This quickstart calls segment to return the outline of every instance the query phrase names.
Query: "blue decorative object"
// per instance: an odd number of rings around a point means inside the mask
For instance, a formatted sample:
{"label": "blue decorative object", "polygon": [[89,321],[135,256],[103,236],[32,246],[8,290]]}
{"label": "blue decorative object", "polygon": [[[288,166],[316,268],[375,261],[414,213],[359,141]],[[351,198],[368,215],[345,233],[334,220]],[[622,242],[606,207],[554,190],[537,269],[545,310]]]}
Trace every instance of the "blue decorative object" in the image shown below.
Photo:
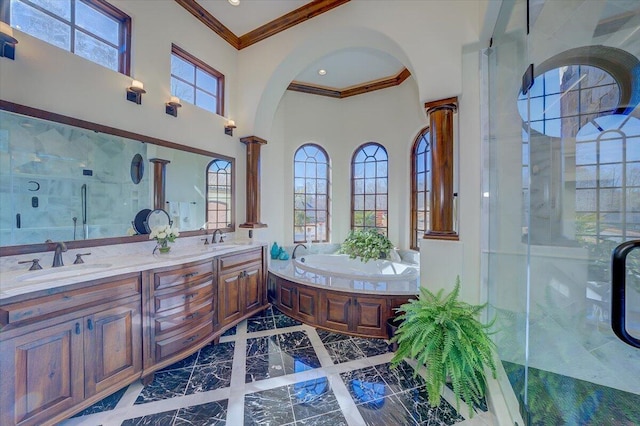
{"label": "blue decorative object", "polygon": [[282,248],[280,248],[280,252],[278,258],[280,260],[288,260],[289,258],[289,256],[287,252]]}
{"label": "blue decorative object", "polygon": [[276,242],[274,242],[272,246],[270,252],[272,260],[273,259],[278,259],[282,249],[280,248]]}

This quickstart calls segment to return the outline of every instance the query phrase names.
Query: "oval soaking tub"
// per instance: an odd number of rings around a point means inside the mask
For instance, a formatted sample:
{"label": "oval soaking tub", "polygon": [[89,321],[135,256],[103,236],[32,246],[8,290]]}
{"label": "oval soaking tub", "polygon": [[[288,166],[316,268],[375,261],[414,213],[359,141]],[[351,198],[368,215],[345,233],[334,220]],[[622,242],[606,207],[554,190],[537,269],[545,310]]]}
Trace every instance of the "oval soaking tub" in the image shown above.
{"label": "oval soaking tub", "polygon": [[268,290],[269,301],[284,313],[308,325],[348,334],[366,337],[389,338],[386,321],[396,315],[395,309],[419,294],[419,265],[383,260],[363,262],[357,259],[351,259],[346,255],[310,254],[286,261],[271,260],[269,267]]}

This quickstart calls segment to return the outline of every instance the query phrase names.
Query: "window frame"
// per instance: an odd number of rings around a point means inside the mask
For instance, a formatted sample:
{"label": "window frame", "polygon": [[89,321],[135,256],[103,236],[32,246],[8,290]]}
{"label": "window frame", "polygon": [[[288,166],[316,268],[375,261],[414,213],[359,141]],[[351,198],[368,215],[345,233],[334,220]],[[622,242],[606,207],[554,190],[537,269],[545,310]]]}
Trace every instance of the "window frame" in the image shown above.
{"label": "window frame", "polygon": [[[29,0],[16,0],[70,27],[70,48],[65,50],[96,64],[103,66],[104,65],[80,55],[75,52],[75,30],[79,31],[102,43],[116,48],[118,52],[118,72],[128,76],[130,75],[131,58],[131,17],[105,0],[71,0],[71,4],[70,21],[38,5],[33,3]],[[108,17],[119,23],[118,34],[118,46],[113,46],[113,44],[94,33],[76,24],[76,1],[80,1],[87,6]],[[4,1],[0,13],[0,19],[5,22],[11,23],[11,0]],[[40,39],[38,36],[32,36],[50,44],[47,40]],[[62,47],[51,44],[54,46],[63,49]],[[28,32],[21,30],[28,34]]]}
{"label": "window frame", "polygon": [[209,221],[209,215],[211,210],[209,208],[209,187],[210,189],[209,181],[210,167],[217,161],[225,161],[229,163],[229,167],[230,181],[228,185],[230,193],[228,210],[227,208],[229,220],[229,225],[221,228],[213,228],[215,229],[219,229],[223,232],[235,232],[235,161],[232,157],[216,156],[208,163],[205,172],[205,180],[206,202],[205,223],[208,229]]}
{"label": "window frame", "polygon": [[[324,163],[315,163],[316,165],[321,164],[326,165],[326,195],[326,209],[308,209],[317,213],[319,211],[324,211],[326,216],[326,237],[324,240],[316,239],[309,242],[316,243],[326,243],[331,241],[330,234],[330,209],[331,201],[330,190],[331,178],[330,174],[331,168],[331,161],[329,156],[325,149],[319,145],[314,143],[306,143],[297,148],[293,156],[293,197],[293,237],[294,243],[302,243],[307,242],[306,237],[306,225],[304,234],[305,240],[303,241],[295,239],[296,231],[295,233],[296,224],[295,222],[296,212],[303,210],[296,209],[295,196],[301,193],[296,193],[295,181],[298,177],[296,175],[296,157],[298,153],[306,147],[312,147],[316,149],[324,155],[326,162]],[[312,194],[316,197],[318,196],[317,187],[315,193],[306,193],[306,184],[304,194],[306,199],[307,195]],[[314,179],[316,182],[320,179],[316,176]],[[318,236],[317,225],[316,226],[316,237]],[[300,178],[304,178],[306,182],[308,178],[304,176]],[[306,216],[307,208],[305,207],[304,211]],[[304,162],[306,165],[307,161]]]}
{"label": "window frame", "polygon": [[[386,215],[386,227],[381,227],[375,226],[374,229],[381,230],[384,235],[388,235],[389,213],[389,202],[388,198],[389,194],[389,157],[388,152],[384,146],[377,142],[368,142],[361,145],[354,150],[351,161],[351,175],[350,179],[351,191],[351,201],[350,216],[351,230],[364,230],[372,228],[365,226],[356,226],[354,218],[356,212],[360,211],[364,212],[369,211],[373,211],[376,218],[377,212],[384,211]],[[377,171],[377,163],[382,161],[386,162],[386,176],[383,177],[386,179],[386,193],[382,193],[376,192],[372,194],[375,196],[374,206],[374,210],[355,210],[355,197],[358,195],[366,195],[366,182],[363,188],[364,192],[361,194],[355,194],[355,185],[356,181],[355,174],[356,158],[360,152],[365,150],[368,146],[375,146],[383,151],[386,157],[386,160],[374,160],[376,164],[375,180],[379,179]],[[386,195],[386,210],[379,210],[377,207],[377,200],[379,195]],[[365,181],[368,179],[364,177],[361,179]],[[365,160],[362,164],[366,164]],[[366,204],[366,200],[362,201]]]}
{"label": "window frame", "polygon": [[426,142],[427,146],[424,152],[425,156],[425,182],[424,199],[425,229],[421,230],[425,232],[429,229],[430,200],[429,200],[431,189],[431,175],[432,171],[430,141],[430,127],[428,126],[421,130],[415,139],[411,151],[411,183],[410,220],[411,227],[410,232],[410,248],[419,252],[419,242],[418,232],[421,231],[418,226],[418,212],[422,210],[418,210],[418,190],[417,179],[418,175],[417,164],[417,151],[422,141]]}
{"label": "window frame", "polygon": [[[194,106],[221,116],[224,116],[224,110],[225,76],[220,72],[203,61],[197,58],[185,50],[173,43],[172,42],[171,55],[175,55],[181,59],[193,65],[197,70],[198,68],[208,74],[213,78],[217,80],[217,93],[215,94],[196,85],[195,80],[193,84],[173,74],[172,69],[170,69],[170,79],[175,78],[184,83],[194,88]],[[211,95],[216,95],[216,111],[211,111],[196,104],[195,102],[197,93],[196,89],[199,89]],[[171,89],[172,95],[176,96],[173,92]]]}

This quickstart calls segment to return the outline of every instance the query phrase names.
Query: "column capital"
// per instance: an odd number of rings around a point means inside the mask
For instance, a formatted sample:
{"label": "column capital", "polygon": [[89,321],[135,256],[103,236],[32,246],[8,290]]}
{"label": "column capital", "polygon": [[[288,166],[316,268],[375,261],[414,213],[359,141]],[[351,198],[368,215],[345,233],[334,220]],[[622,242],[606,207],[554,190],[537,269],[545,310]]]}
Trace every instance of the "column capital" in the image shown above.
{"label": "column capital", "polygon": [[246,137],[240,138],[240,142],[246,145],[251,144],[256,144],[263,145],[267,144],[267,141],[263,139],[256,136],[248,136]]}
{"label": "column capital", "polygon": [[456,112],[458,104],[458,100],[457,96],[428,102],[424,103],[424,106],[427,113],[441,109],[450,109]]}

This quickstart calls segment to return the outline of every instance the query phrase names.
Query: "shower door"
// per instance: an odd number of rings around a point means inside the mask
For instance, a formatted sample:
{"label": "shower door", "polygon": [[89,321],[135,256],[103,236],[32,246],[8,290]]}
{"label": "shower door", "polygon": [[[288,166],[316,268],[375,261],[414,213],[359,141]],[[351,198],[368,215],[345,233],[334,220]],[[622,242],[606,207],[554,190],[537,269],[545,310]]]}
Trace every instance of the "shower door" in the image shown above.
{"label": "shower door", "polygon": [[[521,406],[521,412],[526,423],[541,425],[640,425],[640,350],[632,344],[640,338],[640,249],[629,248],[640,236],[640,1],[503,1],[487,60],[488,98],[490,128],[485,149],[487,236],[483,256],[492,314],[498,317],[496,340],[501,360]],[[622,291],[612,285],[612,253],[623,242],[628,249],[616,275],[623,278]],[[624,333],[614,333],[611,323],[623,326]]]}

